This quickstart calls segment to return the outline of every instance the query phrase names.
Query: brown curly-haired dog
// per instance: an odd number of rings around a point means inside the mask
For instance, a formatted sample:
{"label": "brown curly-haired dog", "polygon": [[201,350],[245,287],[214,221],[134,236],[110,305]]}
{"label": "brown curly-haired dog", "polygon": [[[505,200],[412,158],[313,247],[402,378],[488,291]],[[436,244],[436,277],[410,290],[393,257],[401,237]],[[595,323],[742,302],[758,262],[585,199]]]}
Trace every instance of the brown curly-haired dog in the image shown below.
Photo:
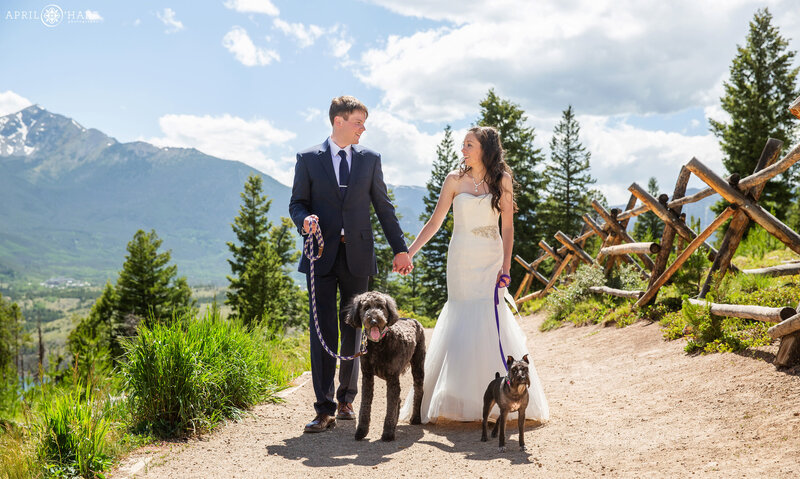
{"label": "brown curly-haired dog", "polygon": [[421,424],[420,411],[423,393],[425,350],[425,344],[423,327],[417,320],[411,319],[399,318],[395,301],[388,295],[377,292],[367,292],[354,297],[346,317],[346,322],[355,328],[362,327],[362,333],[368,337],[367,353],[360,358],[362,377],[362,397],[358,423],[355,435],[355,440],[361,440],[367,435],[369,428],[375,376],[384,379],[387,384],[387,410],[381,440],[386,441],[395,440],[395,432],[400,410],[400,377],[410,366],[413,378],[414,394],[411,424]]}

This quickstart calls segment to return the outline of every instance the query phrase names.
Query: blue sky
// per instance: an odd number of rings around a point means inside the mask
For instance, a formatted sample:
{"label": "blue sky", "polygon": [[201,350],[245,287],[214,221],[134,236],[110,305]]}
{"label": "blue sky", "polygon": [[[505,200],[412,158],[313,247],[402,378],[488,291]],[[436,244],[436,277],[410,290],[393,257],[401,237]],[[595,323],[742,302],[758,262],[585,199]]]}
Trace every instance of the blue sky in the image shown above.
{"label": "blue sky", "polygon": [[[524,107],[537,134],[537,145],[547,152],[550,134],[563,109],[572,104],[582,125],[582,140],[592,153],[593,173],[612,204],[626,201],[628,184],[655,176],[664,191],[671,191],[680,166],[695,155],[721,173],[721,155],[715,138],[708,133],[707,117],[724,119],[718,100],[738,43],[742,44],[755,9],[768,5],[792,50],[800,50],[800,11],[795,0],[619,1],[482,1],[390,0],[334,1],[242,0],[142,2],[4,0],[0,9],[0,115],[35,103],[124,141],[144,140],[162,146],[194,147],[219,157],[243,161],[285,183],[291,182],[295,152],[324,140],[330,129],[326,114],[332,96],[354,94],[371,108],[362,144],[381,151],[388,183],[424,185],[444,126],[451,123],[459,136],[477,118],[479,102],[490,88]],[[39,18],[50,3],[58,6],[65,15],[59,25],[47,28]]]}

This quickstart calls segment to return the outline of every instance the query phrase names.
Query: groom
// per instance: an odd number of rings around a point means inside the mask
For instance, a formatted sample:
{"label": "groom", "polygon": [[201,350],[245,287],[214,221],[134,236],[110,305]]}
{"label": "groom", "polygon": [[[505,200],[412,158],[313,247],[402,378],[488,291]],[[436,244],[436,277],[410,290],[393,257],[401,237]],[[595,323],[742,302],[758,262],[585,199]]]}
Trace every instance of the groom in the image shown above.
{"label": "groom", "polygon": [[[413,268],[398,220],[384,184],[380,155],[358,145],[368,114],[367,107],[351,95],[332,99],[329,113],[332,129],[330,137],[322,144],[298,153],[289,208],[292,220],[303,235],[315,232],[317,227],[310,220],[316,220],[321,228],[325,244],[322,257],[315,262],[314,282],[319,324],[325,344],[346,357],[353,354],[360,342],[360,331],[345,324],[343,310],[353,297],[367,290],[369,277],[377,273],[376,257],[370,218],[370,204],[372,204],[394,254],[393,270],[405,274]],[[314,326],[313,311],[310,307],[310,354],[313,385],[316,397],[314,405],[316,416],[303,430],[308,433],[322,432],[335,426],[335,419],[354,419],[353,401],[357,392],[359,360],[341,361],[339,383],[334,403],[334,375],[337,361],[322,348]],[[309,260],[303,255],[298,270],[306,274],[308,291],[311,292]],[[336,302],[337,288],[340,296],[338,316]],[[341,329],[341,348],[338,340]]]}

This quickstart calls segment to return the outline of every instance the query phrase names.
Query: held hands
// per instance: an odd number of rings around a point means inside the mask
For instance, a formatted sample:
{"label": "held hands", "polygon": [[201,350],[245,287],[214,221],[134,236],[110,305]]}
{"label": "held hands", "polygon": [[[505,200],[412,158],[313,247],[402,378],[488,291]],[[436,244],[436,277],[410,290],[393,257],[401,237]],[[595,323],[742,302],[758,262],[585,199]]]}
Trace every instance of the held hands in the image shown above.
{"label": "held hands", "polygon": [[496,283],[500,288],[504,288],[509,286],[511,282],[511,279],[508,272],[501,269],[497,275]]}
{"label": "held hands", "polygon": [[317,215],[309,215],[304,219],[303,226],[305,234],[312,233],[316,233],[317,228],[319,219]]}
{"label": "held hands", "polygon": [[408,274],[412,271],[414,267],[410,257],[408,253],[402,252],[394,256],[393,262],[393,266],[392,271],[399,273],[404,276]]}

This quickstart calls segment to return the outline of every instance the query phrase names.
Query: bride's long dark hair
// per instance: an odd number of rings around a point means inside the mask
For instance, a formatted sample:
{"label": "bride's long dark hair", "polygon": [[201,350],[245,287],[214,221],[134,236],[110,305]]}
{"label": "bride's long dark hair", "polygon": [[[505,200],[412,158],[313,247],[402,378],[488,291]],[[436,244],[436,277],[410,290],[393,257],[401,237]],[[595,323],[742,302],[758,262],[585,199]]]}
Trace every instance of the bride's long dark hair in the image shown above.
{"label": "bride's long dark hair", "polygon": [[[481,146],[482,151],[482,155],[481,159],[486,171],[483,179],[486,183],[492,198],[491,204],[495,210],[500,211],[499,205],[502,194],[502,180],[504,172],[512,176],[512,184],[516,186],[512,171],[505,161],[505,152],[503,148],[499,133],[494,127],[488,126],[476,126],[468,130],[468,133],[472,133],[477,139]],[[459,170],[459,177],[463,177],[472,168],[467,166],[462,160]],[[513,211],[517,212],[517,205],[512,195]]]}

